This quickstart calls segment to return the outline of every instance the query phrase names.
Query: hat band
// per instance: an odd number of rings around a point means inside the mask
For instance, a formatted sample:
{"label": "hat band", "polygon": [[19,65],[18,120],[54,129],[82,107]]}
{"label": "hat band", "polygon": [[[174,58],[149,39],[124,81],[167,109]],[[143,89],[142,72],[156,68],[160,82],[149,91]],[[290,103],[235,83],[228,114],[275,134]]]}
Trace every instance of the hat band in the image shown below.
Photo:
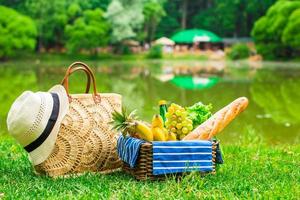
{"label": "hat band", "polygon": [[59,112],[60,104],[58,96],[56,93],[51,93],[51,95],[53,99],[53,106],[51,114],[46,126],[44,130],[38,138],[28,145],[23,148],[28,152],[31,152],[37,148],[47,139],[51,132],[57,120]]}

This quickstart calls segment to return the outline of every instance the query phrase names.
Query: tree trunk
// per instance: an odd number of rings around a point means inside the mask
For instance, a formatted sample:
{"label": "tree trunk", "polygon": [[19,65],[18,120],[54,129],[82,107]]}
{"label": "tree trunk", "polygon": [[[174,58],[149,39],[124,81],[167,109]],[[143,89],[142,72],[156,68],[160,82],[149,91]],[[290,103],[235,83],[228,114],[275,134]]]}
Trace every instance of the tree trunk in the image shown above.
{"label": "tree trunk", "polygon": [[[41,51],[43,48],[42,36],[40,36],[42,35],[38,36],[38,45],[37,50],[40,54],[41,52]],[[41,33],[40,32],[40,34],[41,34]]]}
{"label": "tree trunk", "polygon": [[186,29],[187,14],[188,6],[188,0],[183,0],[182,5],[182,14],[181,23],[181,27],[182,29]]}
{"label": "tree trunk", "polygon": [[153,41],[156,30],[156,28],[157,24],[155,19],[153,18],[152,17],[151,22],[150,37],[149,36],[150,43]]}

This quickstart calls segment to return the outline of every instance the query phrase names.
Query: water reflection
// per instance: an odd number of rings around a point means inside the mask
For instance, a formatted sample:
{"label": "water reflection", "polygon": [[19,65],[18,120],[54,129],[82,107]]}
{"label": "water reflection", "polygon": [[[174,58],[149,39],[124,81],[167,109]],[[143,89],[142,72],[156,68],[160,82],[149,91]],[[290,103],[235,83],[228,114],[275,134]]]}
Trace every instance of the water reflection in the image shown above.
{"label": "water reflection", "polygon": [[184,76],[175,76],[169,81],[179,87],[186,89],[207,89],[212,87],[217,84],[220,78],[218,77],[202,77]]}
{"label": "water reflection", "polygon": [[275,123],[282,124],[288,126],[300,124],[300,95],[299,91],[300,85],[300,74],[299,70],[267,70],[264,69],[257,71],[255,77],[250,89],[253,100],[260,106],[264,109],[265,113],[264,115],[259,115],[258,118],[271,118]]}

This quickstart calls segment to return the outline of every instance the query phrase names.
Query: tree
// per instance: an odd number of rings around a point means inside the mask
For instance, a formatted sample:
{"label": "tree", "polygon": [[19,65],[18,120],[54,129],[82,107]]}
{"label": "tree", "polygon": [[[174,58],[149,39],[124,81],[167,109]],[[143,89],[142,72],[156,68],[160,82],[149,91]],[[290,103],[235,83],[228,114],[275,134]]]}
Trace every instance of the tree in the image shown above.
{"label": "tree", "polygon": [[146,34],[147,41],[150,42],[154,39],[154,35],[156,31],[157,26],[163,16],[167,15],[166,14],[163,7],[162,2],[158,2],[157,0],[148,0],[145,4],[143,10],[143,12],[145,20],[144,26],[144,30]]}
{"label": "tree", "polygon": [[300,11],[300,1],[280,0],[269,9],[266,15],[262,17],[256,22],[251,34],[255,40],[258,52],[268,59],[290,58],[296,55],[300,48],[299,46],[300,36],[300,31],[299,27],[300,21],[299,15]]}
{"label": "tree", "polygon": [[244,59],[249,57],[251,52],[250,48],[245,44],[241,44],[243,43],[239,44],[235,44],[230,51],[228,55],[232,60]]}
{"label": "tree", "polygon": [[25,13],[34,19],[37,25],[38,29],[38,50],[41,50],[43,48],[50,48],[54,46],[58,46],[59,47],[63,45],[63,34],[64,28],[67,23],[68,19],[66,12],[66,0],[54,0],[50,1],[46,0],[27,0],[25,5],[26,9]]}
{"label": "tree", "polygon": [[253,0],[249,1],[243,0],[219,0],[211,1],[207,0],[205,1],[199,1],[190,2],[190,6],[188,18],[192,19],[192,26],[199,28],[207,29],[216,33],[224,37],[240,37],[249,36],[253,25],[256,20],[266,12],[267,8],[271,6],[276,0],[266,0],[262,1],[258,0]]}
{"label": "tree", "polygon": [[292,13],[289,18],[288,21],[287,25],[283,32],[282,37],[282,39],[283,43],[284,43],[291,46],[291,47],[296,49],[300,49],[300,7]]}
{"label": "tree", "polygon": [[155,37],[157,38],[162,37],[164,36],[171,37],[173,33],[174,33],[181,29],[180,20],[181,16],[180,9],[180,4],[181,0],[171,0],[173,1],[168,0],[167,3],[164,4],[164,9],[166,13],[166,15],[162,17],[161,21],[160,22],[157,27],[157,29]]}
{"label": "tree", "polygon": [[126,39],[132,38],[136,36],[137,31],[141,29],[144,21],[143,8],[143,2],[139,0],[112,0],[112,1],[109,5],[106,14],[106,16],[112,28],[112,42],[117,43],[115,42],[120,42]]}
{"label": "tree", "polygon": [[185,29],[187,25],[186,26],[187,18],[188,6],[189,0],[182,0],[181,12],[182,12],[181,24],[181,28],[184,29]]}
{"label": "tree", "polygon": [[82,49],[86,49],[90,50],[94,52],[95,48],[106,45],[109,39],[108,32],[110,28],[109,24],[105,20],[103,15],[103,11],[100,9],[96,9],[94,10],[90,10],[84,11],[83,16],[76,19],[73,25],[66,25],[65,31],[67,38],[67,45],[66,43],[67,49],[71,52],[77,52]]}
{"label": "tree", "polygon": [[0,5],[0,14],[1,12],[0,19],[0,59],[5,59],[12,56],[16,55],[17,51],[24,50],[33,50],[35,46],[36,42],[37,31],[34,22],[30,18],[23,15],[19,13],[12,9]]}

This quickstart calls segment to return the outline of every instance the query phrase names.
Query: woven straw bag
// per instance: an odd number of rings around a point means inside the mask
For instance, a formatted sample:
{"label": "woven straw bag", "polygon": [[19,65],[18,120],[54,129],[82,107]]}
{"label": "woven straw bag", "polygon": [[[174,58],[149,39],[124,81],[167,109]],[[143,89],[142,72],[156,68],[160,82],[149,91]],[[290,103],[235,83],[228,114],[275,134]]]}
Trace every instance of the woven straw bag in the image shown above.
{"label": "woven straw bag", "polygon": [[[68,113],[63,120],[60,129],[54,149],[48,159],[39,165],[35,166],[37,172],[46,174],[53,177],[75,173],[80,173],[88,171],[107,173],[115,170],[121,167],[122,163],[118,157],[116,149],[117,143],[117,133],[111,129],[109,122],[112,120],[112,113],[114,110],[121,111],[121,95],[110,93],[97,93],[96,83],[94,75],[90,68],[86,64],[79,62],[75,62],[68,68],[62,83],[65,88],[68,95],[70,104]],[[84,71],[87,76],[87,85],[85,94],[69,94],[69,76],[79,70]],[[91,84],[93,88],[93,94],[88,94]]]}

